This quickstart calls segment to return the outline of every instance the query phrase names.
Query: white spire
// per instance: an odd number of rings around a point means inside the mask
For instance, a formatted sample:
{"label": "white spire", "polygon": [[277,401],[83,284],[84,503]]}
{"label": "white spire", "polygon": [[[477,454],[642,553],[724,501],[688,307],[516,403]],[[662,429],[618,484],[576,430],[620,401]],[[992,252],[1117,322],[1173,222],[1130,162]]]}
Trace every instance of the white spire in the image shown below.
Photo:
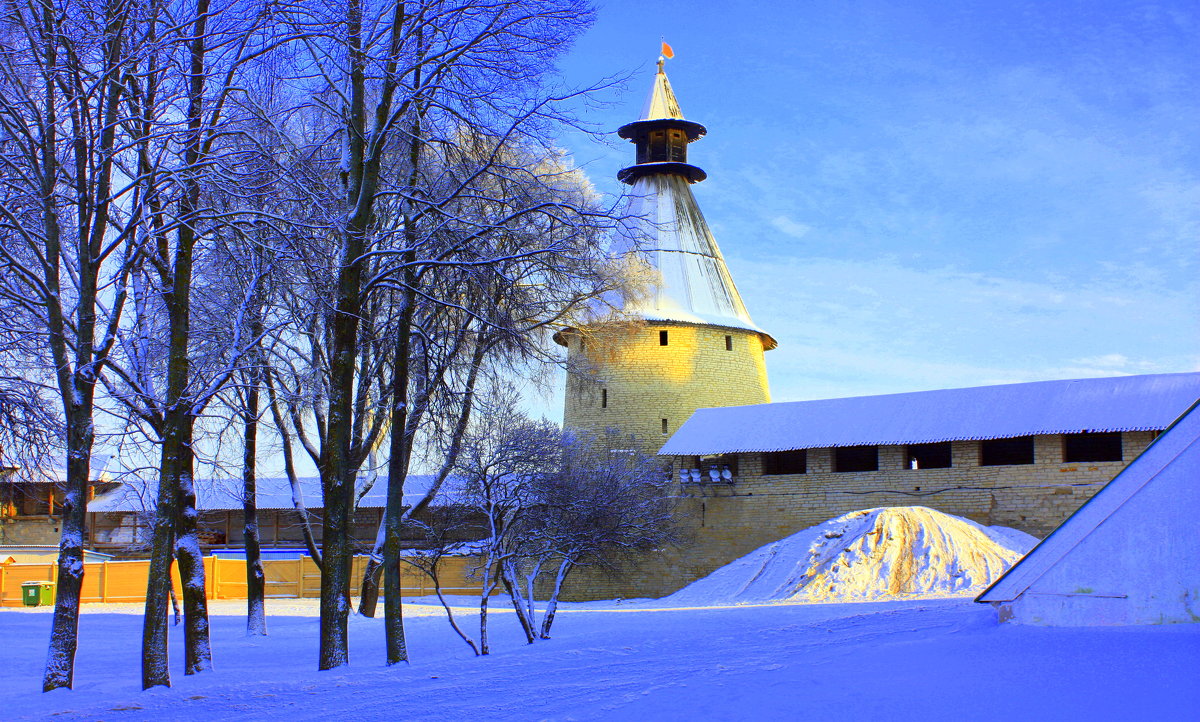
{"label": "white spire", "polygon": [[657,70],[652,88],[643,108],[640,120],[673,119],[685,119],[663,68],[663,58],[660,57]]}

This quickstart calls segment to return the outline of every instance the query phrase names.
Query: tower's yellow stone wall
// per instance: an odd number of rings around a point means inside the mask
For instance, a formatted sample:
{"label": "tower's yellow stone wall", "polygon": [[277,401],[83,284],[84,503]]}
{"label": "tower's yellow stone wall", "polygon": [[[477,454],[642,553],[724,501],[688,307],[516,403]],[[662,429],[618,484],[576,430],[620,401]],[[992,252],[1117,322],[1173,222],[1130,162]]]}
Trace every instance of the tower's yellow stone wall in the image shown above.
{"label": "tower's yellow stone wall", "polygon": [[[766,403],[770,402],[762,337],[753,331],[676,323],[631,321],[564,333],[570,367],[565,398],[564,427],[600,433],[611,427],[637,437],[646,453],[654,453],[699,408]],[[666,345],[661,345],[661,334],[666,332]]]}

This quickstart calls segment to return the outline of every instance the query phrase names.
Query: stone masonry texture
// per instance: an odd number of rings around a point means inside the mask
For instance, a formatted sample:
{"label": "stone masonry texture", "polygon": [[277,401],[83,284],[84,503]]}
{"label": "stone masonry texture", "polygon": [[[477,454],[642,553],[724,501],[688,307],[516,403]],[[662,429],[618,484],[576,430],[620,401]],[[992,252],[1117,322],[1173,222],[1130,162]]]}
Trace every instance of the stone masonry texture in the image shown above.
{"label": "stone masonry texture", "polygon": [[[697,408],[766,403],[770,402],[762,339],[756,332],[710,326],[632,321],[627,323],[611,324],[566,334],[569,367],[564,414],[565,427],[599,433],[610,427],[638,438],[645,452],[654,454]],[[667,332],[667,345],[660,344],[660,332]]]}
{"label": "stone masonry texture", "polygon": [[[914,470],[905,467],[903,446],[880,446],[878,472],[831,473],[831,449],[809,449],[807,474],[763,476],[762,454],[740,454],[737,460],[738,475],[732,484],[682,484],[678,516],[686,534],[683,544],[633,561],[617,576],[584,570],[573,576],[563,598],[574,600],[663,596],[766,544],[850,511],[883,506],[925,506],[984,524],[1017,528],[1042,539],[1144,450],[1154,438],[1154,432],[1124,432],[1122,462],[1063,463],[1061,435],[1035,436],[1035,464],[979,467],[979,441],[953,441],[951,468]],[[674,470],[696,466],[695,456],[674,458]]]}

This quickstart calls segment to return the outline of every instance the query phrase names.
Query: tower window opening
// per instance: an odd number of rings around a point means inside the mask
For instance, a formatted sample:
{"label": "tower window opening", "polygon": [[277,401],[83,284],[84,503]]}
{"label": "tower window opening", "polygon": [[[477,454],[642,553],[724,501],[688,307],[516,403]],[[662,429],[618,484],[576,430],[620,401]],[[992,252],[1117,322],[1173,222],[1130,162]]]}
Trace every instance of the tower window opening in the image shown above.
{"label": "tower window opening", "polygon": [[675,129],[668,130],[669,136],[669,160],[675,162],[686,162],[686,146],[687,142],[686,137],[683,131]]}
{"label": "tower window opening", "polygon": [[668,346],[668,330],[659,330],[659,346]]}
{"label": "tower window opening", "polygon": [[981,454],[980,466],[1019,465],[1034,464],[1034,443],[1032,435],[1013,438],[985,440],[981,442],[980,450]]}
{"label": "tower window opening", "polygon": [[649,162],[665,162],[669,160],[668,153],[667,135],[665,130],[651,130],[648,135],[648,158]]}
{"label": "tower window opening", "polygon": [[730,335],[725,335],[725,350],[730,351],[733,349],[732,336]]}
{"label": "tower window opening", "polygon": [[668,419],[662,417],[661,422],[662,435],[668,435]]}
{"label": "tower window opening", "polygon": [[1063,462],[1086,462],[1123,461],[1123,454],[1121,436],[1120,432],[1098,433],[1086,433],[1064,434],[1062,438],[1063,444]]}
{"label": "tower window opening", "polygon": [[601,389],[601,408],[608,408],[608,396],[607,389]]}

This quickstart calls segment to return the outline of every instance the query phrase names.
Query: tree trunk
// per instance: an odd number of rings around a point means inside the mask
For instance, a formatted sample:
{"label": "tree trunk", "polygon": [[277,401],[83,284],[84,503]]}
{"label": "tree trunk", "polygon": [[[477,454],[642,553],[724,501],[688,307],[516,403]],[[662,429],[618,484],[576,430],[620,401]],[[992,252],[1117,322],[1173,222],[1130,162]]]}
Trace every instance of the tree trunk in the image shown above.
{"label": "tree trunk", "polygon": [[376,539],[364,570],[360,594],[359,614],[366,617],[374,618],[377,606],[379,594],[379,584],[383,569],[383,556],[386,537],[386,512],[381,518],[377,533]]}
{"label": "tree trunk", "polygon": [[[178,626],[182,620],[182,613],[178,598],[175,591],[173,579],[170,579],[168,584],[170,604],[171,608],[173,625]],[[173,561],[169,569],[176,566]]]}
{"label": "tree trunk", "polygon": [[[122,98],[117,69],[123,52],[122,11],[116,3],[105,4],[104,58],[98,69],[106,77],[105,103],[97,108],[99,117],[94,118],[72,98],[73,143],[78,211],[78,223],[74,280],[78,285],[74,329],[69,326],[64,315],[60,265],[63,261],[61,231],[57,206],[60,190],[58,92],[73,83],[70,65],[78,59],[66,52],[62,67],[58,58],[63,22],[49,3],[34,12],[43,72],[43,137],[39,146],[41,216],[45,237],[45,283],[49,291],[41,300],[45,305],[48,337],[67,424],[66,463],[67,476],[63,507],[56,601],[43,684],[43,691],[72,686],[77,640],[79,606],[84,572],[83,547],[91,456],[94,439],[93,410],[94,388],[107,357],[107,338],[98,350],[95,344],[97,294],[103,246],[110,218],[112,166],[117,110]],[[124,301],[124,290],[118,286],[111,309],[113,329]],[[83,137],[90,122],[103,128],[98,137]],[[75,353],[73,370],[68,348],[73,344]],[[96,141],[90,157],[87,141]]]}
{"label": "tree trunk", "polygon": [[348,466],[344,463],[337,463],[323,475],[325,510],[323,521],[323,550],[320,598],[320,640],[318,665],[321,670],[331,669],[348,664],[348,644],[349,578],[352,559],[352,550],[349,537],[349,525],[351,494],[350,481],[344,477]]}
{"label": "tree trunk", "polygon": [[574,566],[569,559],[563,559],[556,574],[554,586],[545,610],[539,637],[543,639],[550,639],[550,630],[555,618],[559,598],[564,580]]}
{"label": "tree trunk", "polygon": [[43,691],[73,686],[74,659],[77,650],[79,606],[84,572],[83,559],[83,538],[85,531],[85,517],[90,460],[93,437],[90,410],[72,409],[69,413],[67,455],[67,486],[62,509],[62,531],[59,550],[56,598],[49,649],[43,682]]}
{"label": "tree trunk", "polygon": [[520,599],[520,592],[513,574],[508,564],[503,564],[500,574],[501,580],[506,591],[509,596],[523,633],[528,644],[533,644],[536,638],[533,628],[533,623],[526,614],[525,608]]}
{"label": "tree trunk", "polygon": [[320,470],[324,503],[322,565],[320,601],[320,641],[318,666],[322,671],[348,664],[348,618],[350,607],[350,574],[353,550],[351,535],[355,473],[351,450],[358,321],[361,305],[360,293],[364,243],[363,232],[357,228],[344,231],[338,287],[338,300],[329,322],[332,333],[329,412],[326,461]]}
{"label": "tree trunk", "polygon": [[488,634],[488,611],[491,592],[495,586],[493,574],[493,566],[490,559],[485,558],[482,568],[483,574],[480,602],[480,644],[479,654],[484,657],[490,653],[490,648]]}
{"label": "tree trunk", "polygon": [[478,647],[474,641],[467,635],[457,623],[450,606],[446,600],[439,582],[437,565],[440,556],[433,560],[427,571],[434,587],[435,594],[447,615],[448,621],[454,630],[472,650],[476,657],[481,655]]}
{"label": "tree trunk", "polygon": [[187,436],[180,455],[179,494],[179,510],[175,551],[178,563],[183,597],[185,636],[185,674],[194,674],[212,669],[206,594],[206,576],[199,543],[197,526],[198,516],[193,479],[193,455],[191,434],[192,418],[189,414],[187,418]]}
{"label": "tree trunk", "polygon": [[[385,629],[387,665],[393,665],[408,659],[402,612],[400,557],[403,505],[403,487],[408,471],[412,439],[409,435],[408,387],[409,383],[412,331],[411,327],[417,298],[415,291],[416,278],[411,265],[412,251],[403,255],[406,265],[404,275],[405,284],[403,309],[398,322],[392,388],[392,409],[389,450],[387,500],[384,515],[385,538],[384,557]],[[405,233],[413,233],[410,227]]]}
{"label": "tree trunk", "polygon": [[525,603],[527,616],[530,621],[532,626],[536,619],[535,587],[537,578],[540,574],[540,570],[543,562],[542,559],[538,559],[528,573],[524,574],[526,585],[524,604]]}
{"label": "tree trunk", "polygon": [[164,438],[160,465],[158,494],[154,517],[143,623],[142,648],[142,688],[171,685],[168,663],[167,607],[171,584],[170,568],[172,560],[173,522],[176,515],[177,497],[167,480],[179,474],[167,467],[178,465],[177,453],[168,453],[168,446]]}
{"label": "tree trunk", "polygon": [[189,50],[188,125],[184,153],[186,171],[183,183],[184,191],[179,203],[180,224],[177,230],[172,279],[167,304],[170,322],[170,337],[167,368],[167,409],[163,419],[168,430],[164,439],[163,454],[175,456],[175,463],[163,466],[174,473],[163,481],[176,496],[175,551],[183,594],[185,637],[185,674],[193,674],[211,669],[211,659],[204,570],[196,526],[198,519],[193,478],[194,452],[192,445],[195,412],[188,388],[191,378],[189,343],[191,338],[190,297],[196,236],[196,225],[201,190],[197,170],[203,151],[203,99],[205,83],[205,62],[209,0],[197,0],[193,34]]}
{"label": "tree trunk", "polygon": [[[244,424],[243,473],[243,504],[244,526],[243,531],[246,560],[247,590],[247,636],[267,635],[265,616],[265,576],[261,556],[256,503],[256,461],[259,406],[259,360],[256,356],[253,360],[254,365],[245,394],[243,413]],[[252,333],[257,337],[261,329],[252,327]]]}

